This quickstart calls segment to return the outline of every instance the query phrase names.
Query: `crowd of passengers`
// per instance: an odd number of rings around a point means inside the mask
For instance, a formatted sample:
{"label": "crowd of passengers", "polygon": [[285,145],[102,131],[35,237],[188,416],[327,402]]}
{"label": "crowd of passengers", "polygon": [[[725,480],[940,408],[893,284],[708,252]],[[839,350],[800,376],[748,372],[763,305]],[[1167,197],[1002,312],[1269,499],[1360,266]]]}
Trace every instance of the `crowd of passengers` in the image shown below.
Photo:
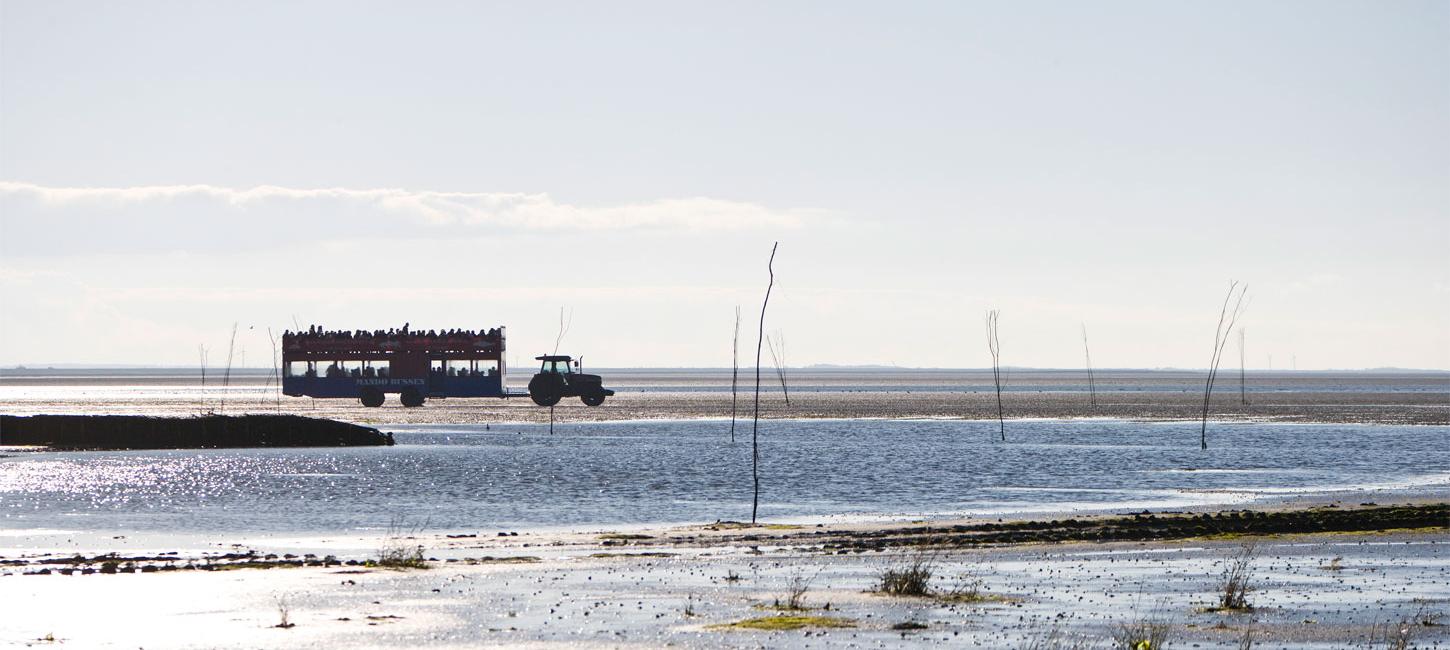
{"label": "crowd of passengers", "polygon": [[[364,378],[389,378],[389,369],[386,365],[378,368],[367,366],[360,368],[344,368],[338,362],[334,362],[325,369],[325,376],[329,378],[343,377]],[[484,370],[465,368],[434,366],[430,368],[430,374],[435,377],[491,377],[497,374],[497,370],[491,367]],[[308,370],[307,375],[316,377],[315,370]]]}
{"label": "crowd of passengers", "polygon": [[480,331],[456,329],[442,330],[410,331],[408,323],[401,328],[393,328],[386,330],[366,330],[340,331],[325,330],[315,325],[309,327],[307,331],[289,332],[285,334],[299,339],[329,341],[398,341],[404,338],[412,339],[423,338],[431,340],[444,340],[454,338],[475,339],[481,337],[498,337],[500,333],[499,327]]}

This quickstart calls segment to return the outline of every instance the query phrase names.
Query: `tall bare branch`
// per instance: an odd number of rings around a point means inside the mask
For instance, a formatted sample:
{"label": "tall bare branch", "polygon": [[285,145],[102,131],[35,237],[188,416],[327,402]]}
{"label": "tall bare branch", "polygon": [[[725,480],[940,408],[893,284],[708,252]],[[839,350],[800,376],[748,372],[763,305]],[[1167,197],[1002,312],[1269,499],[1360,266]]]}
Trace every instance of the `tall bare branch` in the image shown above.
{"label": "tall bare branch", "polygon": [[[280,400],[282,388],[281,381],[282,380],[279,365],[279,352],[276,339],[272,329],[268,326],[267,331],[271,345],[272,372],[269,381],[269,386],[275,389],[275,404],[276,408],[280,413]],[[270,386],[271,382],[275,382],[275,386]]]}
{"label": "tall bare branch", "polygon": [[790,406],[790,401],[785,369],[785,345],[783,332],[777,330],[774,337],[767,337],[767,345],[772,357],[775,369],[782,388],[786,406]]}
{"label": "tall bare branch", "polygon": [[986,324],[989,352],[992,358],[994,383],[996,391],[996,395],[999,418],[999,428],[1001,439],[1005,442],[1005,424],[1002,401],[1002,375],[1000,365],[1000,346],[998,332],[1000,311],[995,309],[987,311]]}
{"label": "tall bare branch", "polygon": [[201,404],[200,409],[203,414],[205,413],[206,381],[207,355],[207,351],[204,344],[198,344],[199,352],[201,383],[201,396],[200,400]]}
{"label": "tall bare branch", "polygon": [[738,348],[741,317],[740,305],[736,305],[735,310],[735,321],[734,336],[732,346],[732,378],[731,387],[732,403],[730,432],[731,442],[735,442],[735,437],[737,410],[738,362]]}
{"label": "tall bare branch", "polygon": [[223,388],[220,403],[220,412],[224,413],[226,397],[229,390],[229,383],[235,345],[235,341],[238,324],[234,322],[228,349],[227,363],[224,374],[223,383]]}
{"label": "tall bare branch", "polygon": [[560,311],[560,315],[559,330],[554,349],[552,354],[557,355],[563,338],[572,324],[572,310],[569,311],[568,320],[565,319],[565,308],[561,306]]}
{"label": "tall bare branch", "polygon": [[1095,407],[1099,406],[1096,398],[1095,381],[1095,377],[1093,368],[1085,323],[1082,323],[1082,336],[1084,348],[1088,383],[1090,400],[1090,406]]}
{"label": "tall bare branch", "polygon": [[[1223,303],[1215,334],[1215,338],[1205,386],[1201,423],[1201,449],[1207,450],[1206,433],[1206,426],[1212,392],[1224,348],[1237,321],[1243,312],[1247,285],[1240,288],[1238,281],[1232,281]],[[1238,296],[1234,299],[1234,293],[1237,288]],[[1230,302],[1233,306],[1230,310]]]}
{"label": "tall bare branch", "polygon": [[1246,365],[1245,344],[1246,328],[1239,328],[1238,344],[1240,360],[1240,389],[1241,405],[1245,406],[1249,405],[1246,395]]}
{"label": "tall bare branch", "polygon": [[751,521],[753,525],[757,520],[759,498],[760,492],[759,467],[758,428],[760,410],[761,358],[764,339],[764,327],[766,311],[774,280],[773,261],[779,242],[774,242],[768,263],[769,282],[762,305],[757,342],[757,353],[755,363],[755,380],[754,411],[752,431],[752,476],[754,485]]}

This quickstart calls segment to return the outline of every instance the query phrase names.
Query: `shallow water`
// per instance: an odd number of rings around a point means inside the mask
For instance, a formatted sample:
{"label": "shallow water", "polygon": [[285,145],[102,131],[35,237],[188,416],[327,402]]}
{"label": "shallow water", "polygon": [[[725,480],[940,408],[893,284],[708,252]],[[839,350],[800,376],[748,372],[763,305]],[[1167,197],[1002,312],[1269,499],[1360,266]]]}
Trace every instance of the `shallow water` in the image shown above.
{"label": "shallow water", "polygon": [[[750,518],[750,422],[737,425],[737,443],[730,443],[728,421],[640,421],[560,424],[553,433],[537,425],[428,425],[388,427],[400,444],[387,448],[12,453],[0,459],[0,530],[154,533],[325,533],[381,530],[398,517],[433,531],[631,525]],[[1007,424],[1008,443],[1000,442],[996,422],[945,420],[774,420],[761,422],[761,517],[800,521],[892,516],[909,517],[1082,510],[1117,510],[1249,503],[1291,495],[1333,494],[1349,499],[1370,491],[1409,495],[1450,494],[1450,426],[1210,424],[1210,451],[1198,450],[1198,424],[1113,421],[1012,421]]]}

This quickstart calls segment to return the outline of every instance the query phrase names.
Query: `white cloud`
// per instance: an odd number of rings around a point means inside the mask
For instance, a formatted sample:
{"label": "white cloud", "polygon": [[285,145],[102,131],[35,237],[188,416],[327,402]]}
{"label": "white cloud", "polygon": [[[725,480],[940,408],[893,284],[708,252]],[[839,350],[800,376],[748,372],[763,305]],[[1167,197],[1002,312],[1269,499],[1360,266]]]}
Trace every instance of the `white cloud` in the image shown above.
{"label": "white cloud", "polygon": [[633,229],[733,230],[771,228],[798,228],[827,214],[822,210],[770,208],[756,204],[701,197],[662,199],[611,206],[583,206],[557,202],[547,194],[420,191],[392,188],[368,189],[331,188],[303,189],[267,185],[244,189],[204,185],[178,185],[122,187],[52,187],[22,182],[0,181],[0,200],[33,202],[31,208],[51,212],[72,209],[96,210],[147,207],[161,208],[183,202],[193,211],[199,206],[257,211],[273,208],[311,208],[322,214],[338,210],[353,214],[360,210],[382,212],[404,216],[422,224],[437,226],[487,226],[529,230],[600,230]]}

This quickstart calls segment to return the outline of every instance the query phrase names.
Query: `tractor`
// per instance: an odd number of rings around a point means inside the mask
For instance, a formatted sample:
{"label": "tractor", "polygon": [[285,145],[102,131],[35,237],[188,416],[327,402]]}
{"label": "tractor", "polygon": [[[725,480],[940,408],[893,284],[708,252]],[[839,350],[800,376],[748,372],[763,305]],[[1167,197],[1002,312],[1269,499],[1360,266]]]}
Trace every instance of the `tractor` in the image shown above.
{"label": "tractor", "polygon": [[585,405],[594,406],[602,404],[607,396],[615,395],[615,391],[603,388],[600,375],[579,373],[579,362],[573,361],[569,355],[543,355],[535,358],[542,361],[540,371],[532,377],[528,385],[529,396],[537,405],[551,407],[555,405],[564,397],[579,397]]}

